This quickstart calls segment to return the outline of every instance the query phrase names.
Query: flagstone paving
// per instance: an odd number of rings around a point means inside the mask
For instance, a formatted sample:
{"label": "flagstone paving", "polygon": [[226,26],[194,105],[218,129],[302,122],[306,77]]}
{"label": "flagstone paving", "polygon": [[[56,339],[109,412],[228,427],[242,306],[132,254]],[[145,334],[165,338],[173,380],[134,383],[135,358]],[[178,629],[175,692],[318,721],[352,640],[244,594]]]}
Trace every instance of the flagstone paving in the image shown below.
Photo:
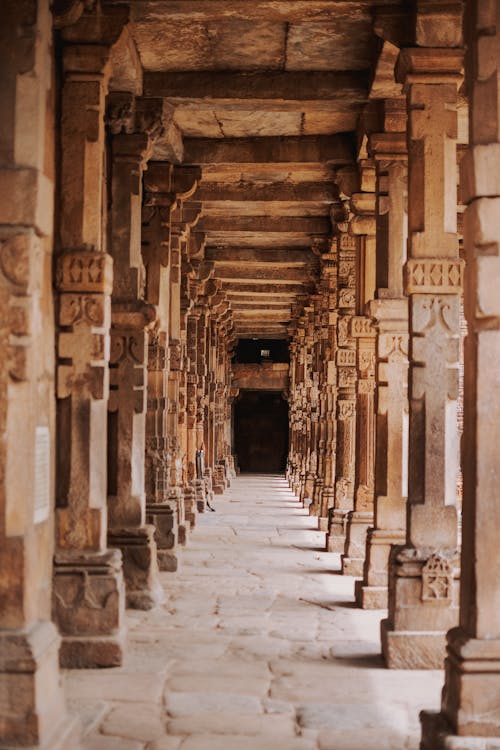
{"label": "flagstone paving", "polygon": [[419,709],[438,709],[443,676],[439,671],[396,671],[383,668],[378,637],[382,611],[362,611],[354,606],[353,579],[339,574],[340,556],[324,552],[324,537],[280,476],[245,475],[233,480],[231,488],[215,500],[216,512],[201,515],[183,553],[179,572],[161,574],[167,601],[152,612],[127,611],[129,644],[125,664],[117,669],[68,671],[63,674],[72,710],[80,714],[86,734],[82,750],[417,750],[419,742]]}

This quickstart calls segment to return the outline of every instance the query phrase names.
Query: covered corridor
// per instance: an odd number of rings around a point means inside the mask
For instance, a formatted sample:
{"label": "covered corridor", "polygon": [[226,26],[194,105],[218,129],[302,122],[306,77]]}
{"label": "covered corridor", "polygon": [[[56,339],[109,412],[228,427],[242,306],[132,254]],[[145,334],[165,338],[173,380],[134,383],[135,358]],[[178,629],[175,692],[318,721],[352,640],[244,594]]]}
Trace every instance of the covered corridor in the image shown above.
{"label": "covered corridor", "polygon": [[[500,0],[0,0],[0,741],[1,750],[94,750],[97,742],[107,750],[170,749],[226,750],[223,743],[255,750],[259,740],[229,740],[208,731],[283,733],[287,750],[338,750],[339,743],[398,750],[500,750]],[[244,470],[273,471],[265,480],[243,474]]]}
{"label": "covered corridor", "polygon": [[84,750],[305,750],[417,750],[419,743],[419,709],[438,709],[442,682],[442,671],[390,671],[383,668],[378,628],[383,612],[355,608],[352,578],[340,575],[340,556],[324,552],[325,537],[294,496],[282,476],[241,475],[216,503],[216,512],[203,515],[183,555],[182,566],[175,578],[162,573],[166,602],[151,612],[128,612],[129,629],[127,655],[123,667],[107,670],[67,671],[64,679],[72,706],[86,718],[88,734],[83,744]]}

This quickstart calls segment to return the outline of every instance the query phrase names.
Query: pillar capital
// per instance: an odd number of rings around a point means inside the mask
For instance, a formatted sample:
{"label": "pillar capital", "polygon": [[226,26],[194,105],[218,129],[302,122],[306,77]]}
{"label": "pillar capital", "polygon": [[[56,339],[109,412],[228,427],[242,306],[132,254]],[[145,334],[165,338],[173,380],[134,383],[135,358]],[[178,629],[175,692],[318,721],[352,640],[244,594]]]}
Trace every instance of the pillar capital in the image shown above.
{"label": "pillar capital", "polygon": [[427,47],[408,47],[401,50],[396,66],[395,72],[396,80],[403,84],[405,93],[408,93],[409,88],[413,85],[452,85],[457,91],[463,80],[463,72],[464,52],[462,48],[446,47],[431,48]]}

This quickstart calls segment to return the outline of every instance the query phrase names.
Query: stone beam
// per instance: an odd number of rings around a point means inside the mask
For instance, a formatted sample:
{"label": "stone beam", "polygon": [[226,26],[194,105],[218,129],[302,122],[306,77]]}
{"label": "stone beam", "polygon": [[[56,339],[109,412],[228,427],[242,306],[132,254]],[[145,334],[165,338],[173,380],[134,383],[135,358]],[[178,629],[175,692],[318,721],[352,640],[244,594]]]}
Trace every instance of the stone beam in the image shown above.
{"label": "stone beam", "polygon": [[248,249],[253,249],[256,247],[272,249],[276,247],[281,247],[288,246],[289,248],[310,249],[312,244],[317,245],[323,245],[328,238],[326,234],[315,234],[311,233],[286,231],[281,232],[275,231],[253,231],[211,231],[207,241],[210,246],[227,247],[238,247]]}
{"label": "stone beam", "polygon": [[278,296],[283,296],[294,297],[298,294],[306,294],[313,291],[313,283],[293,284],[289,282],[285,284],[269,283],[256,282],[252,283],[245,280],[241,283],[238,281],[229,281],[222,278],[222,289],[225,291],[229,290],[232,296],[239,294],[246,294],[251,293],[257,295],[265,295],[273,297]]}
{"label": "stone beam", "polygon": [[325,217],[330,215],[331,202],[316,202],[264,201],[204,201],[203,206],[203,216],[220,217],[226,218],[235,217],[259,217],[263,216],[270,217]]}
{"label": "stone beam", "polygon": [[233,281],[237,283],[251,281],[259,282],[262,281],[273,281],[278,284],[302,283],[308,280],[306,269],[300,268],[286,268],[266,267],[265,265],[248,267],[241,265],[220,265],[216,267],[215,276],[226,281]]}
{"label": "stone beam", "polygon": [[[267,21],[288,23],[304,21],[311,22],[323,22],[334,21],[339,24],[344,20],[351,20],[353,13],[370,15],[372,4],[371,0],[344,0],[340,2],[331,2],[331,0],[296,0],[292,3],[288,0],[260,0],[250,3],[246,0],[234,0],[228,5],[227,0],[212,0],[208,3],[201,0],[155,0],[130,0],[135,21],[154,23],[159,14],[175,21],[207,22],[212,21],[229,21],[233,19],[263,22]],[[377,0],[377,7],[394,5],[394,0]],[[112,0],[117,3],[123,0]]]}
{"label": "stone beam", "polygon": [[266,314],[269,312],[278,312],[278,311],[290,313],[291,307],[291,302],[287,303],[282,301],[277,303],[278,302],[271,303],[267,301],[262,301],[256,303],[255,300],[249,299],[248,301],[240,302],[231,301],[231,308],[233,312],[244,311],[250,311],[257,316],[262,313]]}
{"label": "stone beam", "polygon": [[284,162],[278,163],[274,162],[242,163],[222,162],[220,163],[204,164],[202,170],[202,182],[207,183],[224,183],[224,185],[233,187],[242,183],[255,183],[261,186],[279,185],[280,187],[286,184],[315,183],[323,182],[332,187],[335,181],[334,176],[335,165],[329,165],[319,162],[315,163],[308,162],[296,163]]}
{"label": "stone beam", "polygon": [[238,217],[204,216],[196,226],[196,231],[205,232],[263,232],[267,233],[274,232],[285,232],[309,234],[328,234],[331,230],[331,224],[328,217],[271,217],[267,216],[253,217],[246,216]]}
{"label": "stone beam", "polygon": [[231,184],[224,182],[202,182],[192,199],[205,202],[240,202],[244,201],[259,202],[302,202],[329,203],[338,199],[339,195],[337,186],[332,183],[318,182],[304,182],[296,184],[292,182],[274,182],[270,184],[261,184],[252,182]]}
{"label": "stone beam", "polygon": [[165,97],[168,102],[177,106],[211,110],[216,106],[218,110],[228,107],[232,110],[236,108],[247,109],[257,107],[261,110],[273,111],[300,110],[338,111],[341,106],[350,110],[353,106],[362,104],[368,99],[368,82],[366,72],[310,71],[275,71],[253,72],[213,71],[190,71],[186,72],[151,72],[144,75],[144,95]]}
{"label": "stone beam", "polygon": [[269,164],[288,162],[292,164],[314,163],[344,165],[353,163],[355,159],[354,139],[348,133],[329,136],[276,137],[208,139],[184,138],[184,164],[191,164]]}
{"label": "stone beam", "polygon": [[215,262],[216,267],[221,263],[232,262],[230,263],[261,264],[286,265],[287,267],[314,263],[318,260],[311,250],[294,249],[286,248],[256,248],[218,247],[208,246],[205,250],[205,259],[211,261]]}

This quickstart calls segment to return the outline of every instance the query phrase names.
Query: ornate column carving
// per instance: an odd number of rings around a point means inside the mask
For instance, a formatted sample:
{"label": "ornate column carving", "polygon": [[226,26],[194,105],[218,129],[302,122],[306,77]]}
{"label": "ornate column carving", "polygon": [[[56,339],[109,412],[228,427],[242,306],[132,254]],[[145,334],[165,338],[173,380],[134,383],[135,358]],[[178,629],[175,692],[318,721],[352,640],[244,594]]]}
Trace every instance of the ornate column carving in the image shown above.
{"label": "ornate column carving", "polygon": [[304,462],[304,476],[301,488],[300,499],[304,507],[309,506],[309,512],[312,516],[317,513],[317,507],[311,504],[313,500],[318,467],[318,427],[319,403],[318,372],[316,368],[316,350],[318,334],[317,306],[318,300],[318,295],[310,295],[308,306],[303,309],[306,314],[305,342],[306,350],[306,386],[305,397],[306,419],[306,436]]}
{"label": "ornate column carving", "polygon": [[329,529],[327,537],[327,550],[339,552],[344,551],[347,517],[354,505],[356,413],[356,341],[350,334],[351,319],[355,313],[356,295],[356,250],[359,239],[342,230],[338,238],[338,305],[336,361],[337,372],[336,460],[335,501],[329,517]]}
{"label": "ornate column carving", "polygon": [[405,132],[406,108],[401,107],[398,100],[385,102],[386,114],[386,132],[370,135],[369,146],[377,165],[377,299],[370,304],[370,309],[377,331],[377,358],[376,373],[377,395],[377,424],[374,527],[368,530],[365,571],[363,581],[356,585],[356,598],[360,607],[380,609],[387,607],[388,566],[391,546],[405,542],[407,487],[408,402],[407,393],[408,365],[408,300],[403,295],[403,264],[406,259],[407,221],[407,201],[406,136]]}
{"label": "ornate column carving", "polygon": [[465,347],[464,429],[463,469],[464,475],[460,610],[458,626],[448,632],[441,714],[421,713],[423,750],[455,749],[472,747],[484,750],[500,746],[500,710],[498,698],[500,689],[500,582],[498,577],[500,518],[498,471],[498,437],[500,426],[498,394],[500,367],[500,315],[498,289],[500,223],[500,123],[497,104],[500,93],[500,9],[497,3],[475,0],[469,3],[464,25],[468,52],[466,69],[469,98],[470,147],[461,164],[461,194],[465,204],[464,233],[466,252],[465,283],[465,307],[468,329]]}
{"label": "ornate column carving", "polygon": [[53,617],[63,637],[60,659],[63,665],[69,667],[115,666],[121,663],[125,631],[123,618],[125,599],[120,551],[107,548],[106,476],[107,401],[109,393],[109,373],[112,272],[112,259],[105,251],[104,222],[102,217],[105,149],[104,112],[111,47],[117,41],[126,18],[123,7],[117,7],[85,13],[78,23],[63,30],[63,75],[61,125],[60,210],[59,240],[62,251],[57,261],[58,315],[58,380],[57,385],[58,443],[61,447],[56,462],[57,496],[53,605]]}
{"label": "ornate column carving", "polygon": [[335,489],[336,445],[336,423],[337,377],[336,355],[337,343],[337,279],[338,273],[337,250],[337,238],[331,240],[330,252],[321,256],[322,276],[325,292],[326,337],[324,353],[323,394],[324,401],[323,418],[325,424],[324,443],[323,478],[323,485],[320,499],[319,520],[319,529],[327,532],[329,514],[334,505]]}
{"label": "ornate column carving", "polygon": [[402,50],[398,64],[398,77],[404,81],[408,109],[409,209],[409,258],[405,267],[405,293],[409,296],[410,354],[409,491],[407,536],[405,546],[394,549],[391,556],[388,619],[382,621],[383,652],[387,665],[394,668],[440,668],[443,660],[446,630],[456,623],[458,614],[458,577],[456,496],[458,461],[458,441],[456,411],[458,391],[459,314],[463,264],[458,257],[456,183],[457,89],[461,82],[462,53],[461,49],[420,47]]}
{"label": "ornate column carving", "polygon": [[143,196],[141,250],[145,269],[145,301],[156,307],[156,328],[148,332],[148,368],[145,457],[146,523],[154,525],[159,569],[165,571],[176,571],[178,566],[177,545],[178,530],[177,503],[169,497],[171,470],[168,440],[168,401],[169,349],[168,345],[170,269],[170,212],[177,196],[172,191],[172,165],[160,162],[150,162],[143,178]]}
{"label": "ornate column carving", "polygon": [[362,314],[375,294],[375,165],[371,159],[361,159],[359,163],[361,192],[352,193],[351,204],[354,216],[350,224],[350,232],[359,237],[360,253],[358,265],[358,292],[357,307],[360,314],[352,318],[350,324],[350,336],[356,343],[356,440],[354,508],[348,515],[345,547],[342,559],[342,573],[362,577],[365,555],[367,529],[373,524],[375,452],[375,416],[374,409],[375,387],[375,331],[370,318]]}
{"label": "ornate column carving", "polygon": [[321,504],[325,480],[325,459],[327,428],[327,372],[330,355],[328,336],[328,310],[329,300],[328,279],[324,275],[325,263],[321,267],[322,273],[319,284],[317,298],[315,302],[315,328],[314,369],[317,374],[318,402],[317,425],[317,467],[315,476],[313,500],[309,508],[309,513],[318,516],[318,528],[327,532],[327,519],[320,521]]}
{"label": "ornate column carving", "polygon": [[108,96],[107,122],[112,138],[111,227],[111,246],[114,263],[110,368],[110,398],[108,408],[108,542],[122,551],[127,603],[132,608],[149,609],[162,600],[163,594],[158,578],[158,564],[154,525],[146,524],[145,463],[148,331],[155,323],[156,309],[144,301],[145,271],[141,251],[142,172],[151,153],[154,140],[161,133],[163,101],[113,93]]}
{"label": "ornate column carving", "polygon": [[374,407],[375,387],[375,331],[370,317],[356,316],[351,319],[351,335],[357,343],[356,440],[356,467],[354,509],[348,516],[345,550],[342,556],[342,572],[347,575],[362,576],[364,563],[366,543],[366,534],[373,521],[375,450],[375,411]]}
{"label": "ornate column carving", "polygon": [[0,743],[1,747],[34,746],[66,750],[79,745],[80,731],[68,719],[59,671],[60,637],[51,619],[51,590],[54,513],[53,459],[56,443],[54,424],[54,326],[52,300],[52,272],[54,176],[53,146],[54,136],[54,108],[52,30],[49,3],[30,1],[22,3],[6,0],[2,5],[2,23],[0,29],[0,67],[1,71],[0,106],[2,111],[0,177],[2,196],[0,207],[0,545]]}

